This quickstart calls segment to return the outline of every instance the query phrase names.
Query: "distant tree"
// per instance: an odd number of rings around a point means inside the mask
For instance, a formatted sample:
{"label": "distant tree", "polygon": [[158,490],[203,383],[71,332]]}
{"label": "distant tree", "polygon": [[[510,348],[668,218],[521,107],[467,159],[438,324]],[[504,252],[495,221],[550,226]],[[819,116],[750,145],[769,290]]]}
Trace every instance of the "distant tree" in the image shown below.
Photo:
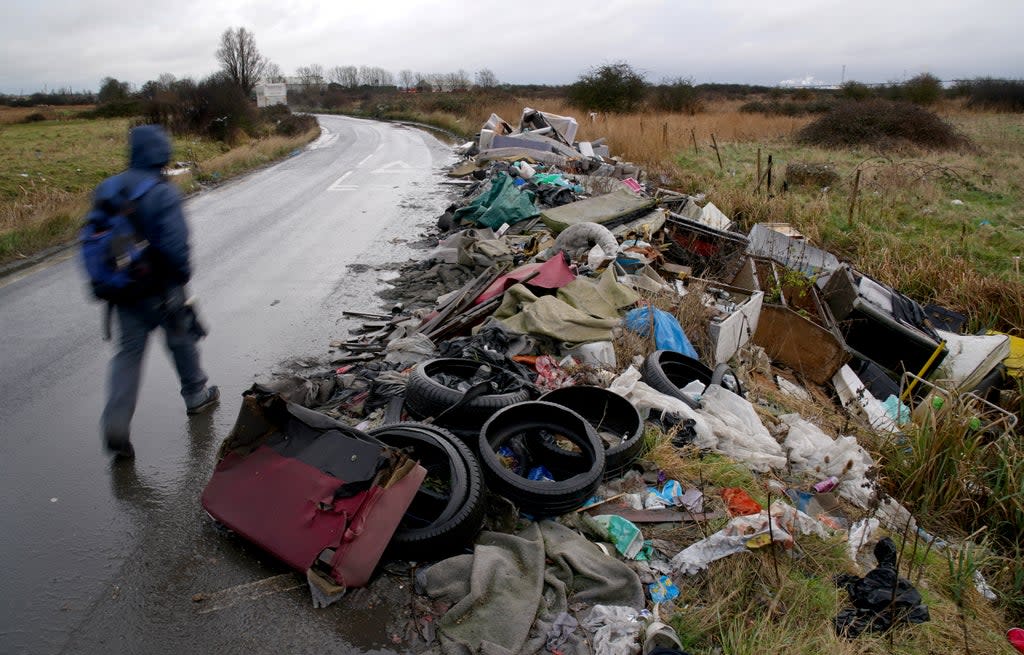
{"label": "distant tree", "polygon": [[327,78],[331,84],[335,84],[340,86],[344,86],[345,74],[344,66],[334,66],[327,71]]}
{"label": "distant tree", "polygon": [[101,85],[97,97],[98,104],[105,104],[127,100],[131,92],[131,86],[129,82],[123,82],[111,77],[106,77],[101,81]]}
{"label": "distant tree", "polygon": [[487,88],[497,86],[499,82],[495,74],[489,69],[484,68],[476,72],[475,77],[475,86]]}
{"label": "distant tree", "polygon": [[921,105],[930,105],[935,103],[942,96],[943,92],[942,82],[935,76],[929,73],[922,73],[912,78],[903,84],[903,94],[906,100]]}
{"label": "distant tree", "polygon": [[434,87],[432,83],[429,79],[429,75],[419,75],[414,87],[418,93],[429,93],[433,91]]}
{"label": "distant tree", "polygon": [[264,68],[260,81],[264,83],[282,83],[286,81],[286,78],[282,70],[279,65],[268,60]]}
{"label": "distant tree", "polygon": [[221,35],[221,43],[216,54],[224,73],[248,96],[257,82],[262,78],[267,61],[258,51],[253,33],[242,27],[233,29],[229,28]]}
{"label": "distant tree", "polygon": [[402,88],[409,89],[416,85],[417,79],[417,75],[408,69],[404,69],[398,73],[398,83]]}
{"label": "distant tree", "polygon": [[643,75],[624,61],[592,68],[568,88],[567,98],[571,104],[581,109],[615,112],[627,112],[635,110],[643,102],[647,88],[647,83]]}
{"label": "distant tree", "polygon": [[445,86],[446,82],[446,76],[441,73],[429,73],[424,76],[424,80],[431,86],[431,90],[435,92],[441,92],[446,90]]}
{"label": "distant tree", "polygon": [[698,93],[691,79],[677,78],[664,81],[654,89],[654,106],[663,111],[679,113],[695,114],[703,108]]}
{"label": "distant tree", "polygon": [[350,65],[337,67],[335,69],[338,73],[338,79],[334,80],[339,84],[345,87],[354,88],[359,85],[358,67]]}
{"label": "distant tree", "polygon": [[324,85],[324,70],[322,65],[318,64],[311,64],[311,65],[299,67],[296,71],[296,75],[300,78],[302,84],[309,86],[314,86],[318,87]]}
{"label": "distant tree", "polygon": [[394,85],[394,77],[391,72],[379,67],[367,66],[359,66],[359,83],[364,86],[377,87]]}
{"label": "distant tree", "polygon": [[155,80],[146,81],[140,89],[138,95],[145,100],[153,100],[173,90],[177,81],[175,76],[169,73],[163,73]]}
{"label": "distant tree", "polygon": [[851,80],[842,84],[840,91],[840,95],[844,98],[857,101],[865,100],[874,96],[870,87],[860,82]]}

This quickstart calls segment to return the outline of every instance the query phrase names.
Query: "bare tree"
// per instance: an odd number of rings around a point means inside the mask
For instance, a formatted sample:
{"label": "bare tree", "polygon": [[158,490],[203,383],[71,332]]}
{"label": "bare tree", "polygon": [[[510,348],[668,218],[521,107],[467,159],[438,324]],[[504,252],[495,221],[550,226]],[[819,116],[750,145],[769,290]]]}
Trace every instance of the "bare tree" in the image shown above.
{"label": "bare tree", "polygon": [[303,85],[321,87],[324,83],[324,70],[322,65],[318,64],[311,64],[311,65],[299,67],[296,72],[297,76],[301,79]]}
{"label": "bare tree", "polygon": [[216,55],[226,75],[247,94],[250,94],[257,81],[261,79],[267,62],[257,49],[253,33],[242,27],[233,29],[229,28],[221,35],[221,43]]}
{"label": "bare tree", "polygon": [[349,88],[354,88],[358,86],[359,82],[359,77],[358,70],[356,66],[349,65],[349,66],[336,67],[340,69],[339,73],[340,79],[336,81],[342,85]]}
{"label": "bare tree", "polygon": [[262,75],[260,81],[264,83],[278,83],[285,82],[286,79],[282,70],[275,62],[267,61]]}
{"label": "bare tree", "polygon": [[446,91],[446,78],[445,74],[439,73],[429,73],[424,76],[425,80],[430,84],[434,92],[439,92]]}
{"label": "bare tree", "polygon": [[499,82],[495,74],[489,69],[484,68],[476,72],[475,77],[475,82],[476,86],[488,88],[497,86]]}
{"label": "bare tree", "polygon": [[327,71],[327,78],[330,83],[345,86],[346,75],[345,74],[345,67],[339,66],[334,66]]}
{"label": "bare tree", "polygon": [[417,83],[417,75],[407,68],[398,73],[398,81],[400,86],[406,89],[412,88]]}

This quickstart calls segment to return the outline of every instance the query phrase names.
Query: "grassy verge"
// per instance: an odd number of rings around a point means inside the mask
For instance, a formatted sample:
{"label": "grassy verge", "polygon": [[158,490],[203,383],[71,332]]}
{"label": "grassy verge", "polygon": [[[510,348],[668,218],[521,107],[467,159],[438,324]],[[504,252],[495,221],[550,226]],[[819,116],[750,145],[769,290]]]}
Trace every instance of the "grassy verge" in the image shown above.
{"label": "grassy verge", "polygon": [[[123,169],[126,163],[126,137],[129,126],[129,119],[65,119],[23,123],[6,120],[10,110],[0,113],[0,204],[0,266],[72,239],[88,206],[91,190],[102,179]],[[319,132],[315,130],[295,137],[269,137],[245,143],[230,149],[220,143],[188,137],[174,137],[172,160],[198,162],[198,172],[173,177],[185,193],[198,190],[202,185],[222,181],[285,156],[312,140]]]}

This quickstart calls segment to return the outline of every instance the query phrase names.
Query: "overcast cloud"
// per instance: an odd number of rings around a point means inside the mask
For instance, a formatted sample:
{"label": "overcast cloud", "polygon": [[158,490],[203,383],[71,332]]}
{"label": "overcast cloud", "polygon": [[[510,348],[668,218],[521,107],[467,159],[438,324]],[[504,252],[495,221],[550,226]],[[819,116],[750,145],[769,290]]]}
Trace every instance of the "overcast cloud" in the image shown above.
{"label": "overcast cloud", "polygon": [[502,82],[566,84],[594,65],[624,60],[645,73],[650,81],[686,76],[699,82],[838,84],[845,64],[846,78],[872,83],[899,80],[927,71],[945,80],[979,76],[1024,78],[1024,41],[1019,34],[1024,18],[1024,0],[951,1],[851,0],[618,0],[527,3],[385,0],[323,3],[306,0],[192,0],[155,3],[120,0],[10,0],[0,31],[0,92],[15,93],[70,87],[76,90],[95,90],[106,75],[138,85],[163,73],[201,78],[217,70],[215,55],[220,35],[228,26],[244,26],[254,32],[260,51],[289,74],[307,64],[380,66],[395,73],[403,69],[427,73],[490,68]]}

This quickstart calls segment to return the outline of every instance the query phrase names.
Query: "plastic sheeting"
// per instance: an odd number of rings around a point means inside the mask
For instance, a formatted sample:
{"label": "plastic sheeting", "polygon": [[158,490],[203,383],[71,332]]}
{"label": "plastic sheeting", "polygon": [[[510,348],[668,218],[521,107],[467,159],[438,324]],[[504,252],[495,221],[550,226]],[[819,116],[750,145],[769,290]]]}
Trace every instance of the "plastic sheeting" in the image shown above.
{"label": "plastic sheeting", "polygon": [[783,502],[776,501],[771,504],[770,510],[751,515],[735,517],[720,531],[687,547],[670,560],[673,571],[692,575],[706,568],[710,563],[736,553],[743,552],[753,547],[777,542],[787,549],[794,545],[794,535],[814,535],[824,539],[829,535],[818,521]]}
{"label": "plastic sheeting", "polygon": [[874,488],[867,478],[867,472],[875,465],[870,456],[852,436],[842,436],[834,440],[819,428],[797,414],[787,414],[779,418],[790,427],[783,444],[788,453],[789,461],[794,472],[810,475],[819,479],[831,476],[840,478],[836,490],[839,495],[863,509],[868,507],[874,495]]}
{"label": "plastic sheeting", "polygon": [[646,419],[652,410],[662,414],[674,415],[684,419],[694,420],[694,429],[698,440],[706,443],[715,439],[710,426],[703,416],[693,409],[681,399],[664,394],[658,391],[641,381],[641,372],[631,365],[612,382],[608,389],[622,396],[631,402]]}
{"label": "plastic sheeting", "polygon": [[625,327],[643,336],[650,336],[652,325],[655,344],[658,350],[667,350],[677,352],[694,359],[699,359],[699,356],[676,318],[663,310],[648,306],[634,309],[627,313],[624,322]]}
{"label": "plastic sheeting", "polygon": [[748,464],[754,471],[765,472],[773,468],[780,469],[786,466],[787,460],[782,449],[761,422],[751,403],[721,386],[711,384],[702,396],[702,407],[699,413],[706,421],[712,432],[711,438],[703,437],[699,432],[694,442],[698,447],[711,449]]}

